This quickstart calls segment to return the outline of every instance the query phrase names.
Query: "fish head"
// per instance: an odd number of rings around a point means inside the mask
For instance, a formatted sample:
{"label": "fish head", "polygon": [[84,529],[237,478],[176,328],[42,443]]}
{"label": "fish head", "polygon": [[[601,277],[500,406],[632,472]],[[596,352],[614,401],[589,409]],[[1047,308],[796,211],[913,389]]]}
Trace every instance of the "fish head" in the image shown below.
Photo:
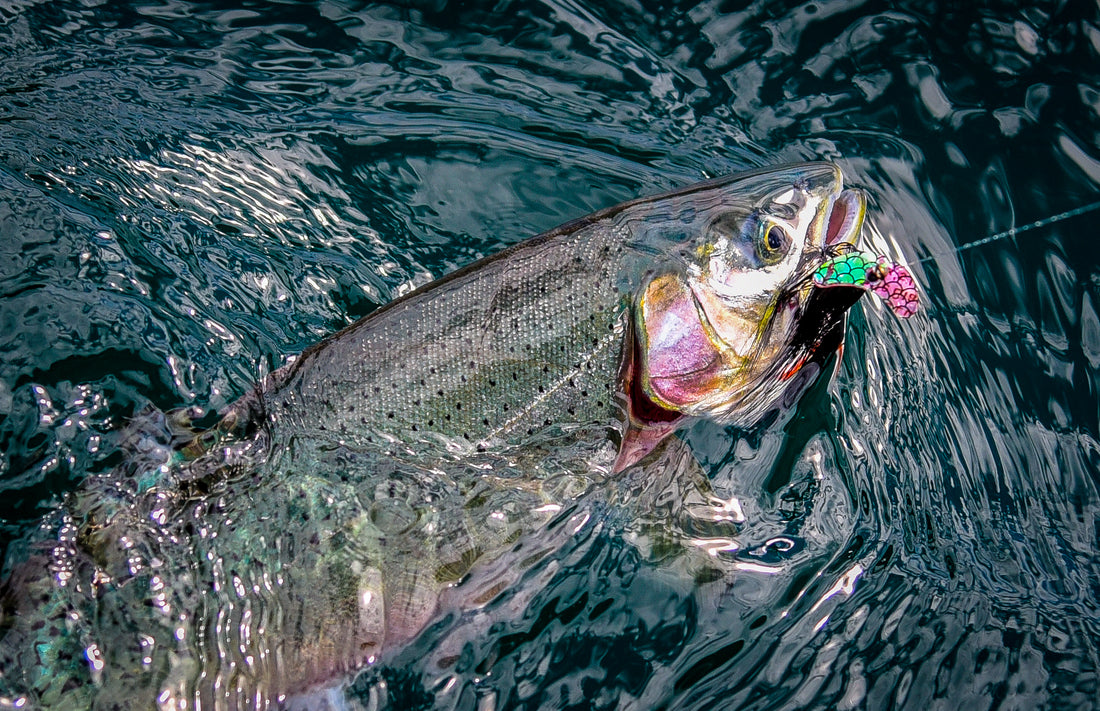
{"label": "fish head", "polygon": [[713,181],[665,197],[679,206],[664,210],[668,228],[681,237],[680,247],[642,282],[634,309],[635,350],[630,371],[636,400],[644,398],[663,412],[749,426],[782,398],[792,377],[808,363],[821,361],[841,346],[845,311],[859,298],[860,289],[815,290],[810,275],[827,258],[855,244],[867,209],[863,192],[844,188],[841,170],[831,163],[810,163],[758,171]]}

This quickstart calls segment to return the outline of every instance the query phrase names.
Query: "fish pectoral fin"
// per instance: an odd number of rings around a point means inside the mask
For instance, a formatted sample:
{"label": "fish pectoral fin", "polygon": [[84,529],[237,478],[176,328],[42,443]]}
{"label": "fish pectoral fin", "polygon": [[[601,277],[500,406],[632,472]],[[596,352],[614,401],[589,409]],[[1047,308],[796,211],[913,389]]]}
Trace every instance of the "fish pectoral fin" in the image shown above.
{"label": "fish pectoral fin", "polygon": [[640,425],[631,422],[623,436],[617,459],[613,468],[613,472],[618,473],[642,460],[679,427],[681,417],[676,420]]}

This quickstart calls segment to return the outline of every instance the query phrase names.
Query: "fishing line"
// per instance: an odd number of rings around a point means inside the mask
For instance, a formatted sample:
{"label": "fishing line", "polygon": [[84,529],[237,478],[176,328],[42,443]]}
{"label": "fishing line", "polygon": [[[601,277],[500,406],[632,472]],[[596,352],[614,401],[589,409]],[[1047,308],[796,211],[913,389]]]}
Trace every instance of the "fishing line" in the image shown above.
{"label": "fishing line", "polygon": [[911,262],[915,264],[927,262],[946,255],[981,246],[1000,240],[1016,236],[1021,233],[1040,228],[1094,211],[1100,210],[1100,200],[1049,217],[1038,220],[1022,226],[1009,229],[972,242],[966,243],[957,247],[950,251],[935,253]]}

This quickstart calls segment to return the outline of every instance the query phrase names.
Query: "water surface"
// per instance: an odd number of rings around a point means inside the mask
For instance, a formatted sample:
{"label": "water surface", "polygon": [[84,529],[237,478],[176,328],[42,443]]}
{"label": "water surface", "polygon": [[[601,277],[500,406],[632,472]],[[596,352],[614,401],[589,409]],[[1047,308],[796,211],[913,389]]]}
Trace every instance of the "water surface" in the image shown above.
{"label": "water surface", "polygon": [[[1087,3],[875,3],[622,3],[589,8],[570,3],[264,4],[27,2],[0,5],[0,545],[7,565],[23,557],[39,526],[84,479],[110,472],[122,460],[121,427],[144,407],[221,409],[295,353],[395,297],[484,255],[602,206],[745,168],[803,159],[834,159],[871,198],[867,244],[909,262],[925,290],[925,312],[902,323],[868,298],[854,311],[838,377],[811,392],[796,412],[749,433],[699,424],[686,435],[693,458],[672,456],[656,480],[617,479],[581,506],[588,515],[557,554],[482,611],[448,617],[353,681],[351,696],[400,708],[1089,708],[1097,706],[1100,626],[1100,419],[1100,255],[1094,245],[1095,212],[959,253],[954,247],[1100,199],[1100,13]],[[732,542],[703,577],[665,544],[668,530],[693,534]],[[731,515],[701,524],[684,479],[696,459]]]}

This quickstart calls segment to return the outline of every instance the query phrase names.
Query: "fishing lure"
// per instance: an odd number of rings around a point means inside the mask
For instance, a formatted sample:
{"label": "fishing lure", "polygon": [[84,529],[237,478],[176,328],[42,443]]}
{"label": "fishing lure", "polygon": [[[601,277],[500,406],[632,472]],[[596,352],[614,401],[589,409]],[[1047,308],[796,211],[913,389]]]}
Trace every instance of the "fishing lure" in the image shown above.
{"label": "fishing lure", "polygon": [[825,261],[813,274],[813,282],[817,287],[852,286],[871,291],[884,301],[899,318],[908,318],[919,310],[919,297],[912,274],[904,265],[891,261],[885,256],[876,257],[866,252],[851,251]]}
{"label": "fishing lure", "polygon": [[[912,274],[906,267],[887,258],[853,250],[827,260],[813,274],[813,282],[817,287],[852,286],[875,292],[900,318],[907,318],[919,310],[919,297]],[[985,238],[962,244],[948,251],[932,254],[920,259],[916,263],[931,261],[945,255],[982,246],[1091,212],[1100,210],[1100,200],[1061,213],[991,235]]]}

